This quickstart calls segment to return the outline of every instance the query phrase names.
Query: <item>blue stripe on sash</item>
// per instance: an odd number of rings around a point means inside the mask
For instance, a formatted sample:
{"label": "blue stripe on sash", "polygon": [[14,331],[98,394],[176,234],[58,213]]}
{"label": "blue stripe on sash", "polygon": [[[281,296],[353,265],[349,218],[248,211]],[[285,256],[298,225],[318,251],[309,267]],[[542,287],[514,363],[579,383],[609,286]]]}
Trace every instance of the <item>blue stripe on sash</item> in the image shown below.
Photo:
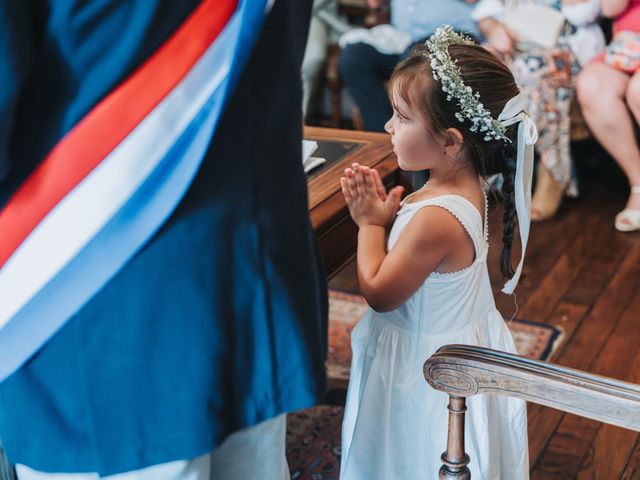
{"label": "blue stripe on sash", "polygon": [[206,153],[223,110],[260,32],[265,13],[265,0],[242,0],[236,12],[214,47],[225,53],[219,63],[229,62],[232,70],[149,177],[125,205],[63,270],[50,282],[0,331],[0,382],[13,373],[107,283],[167,220],[187,191]]}

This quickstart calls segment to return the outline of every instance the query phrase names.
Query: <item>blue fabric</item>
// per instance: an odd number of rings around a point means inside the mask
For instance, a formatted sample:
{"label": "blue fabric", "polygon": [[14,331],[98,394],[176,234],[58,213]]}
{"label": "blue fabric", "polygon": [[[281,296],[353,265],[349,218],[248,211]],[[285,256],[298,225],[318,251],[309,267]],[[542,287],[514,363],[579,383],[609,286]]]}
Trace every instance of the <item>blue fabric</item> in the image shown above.
{"label": "blue fabric", "polygon": [[479,38],[479,34],[475,22],[470,18],[474,5],[461,0],[391,0],[391,24],[400,30],[409,34],[414,42],[421,40],[444,24],[449,24],[457,31],[465,31]]}
{"label": "blue fabric", "polygon": [[[232,432],[285,412],[315,404],[325,388],[324,360],[326,352],[326,294],[324,278],[307,212],[306,183],[300,160],[301,92],[299,73],[311,2],[277,0],[224,114],[196,178],[177,210],[149,243],[22,368],[0,386],[0,434],[10,461],[44,471],[117,473],[178,459],[192,458],[211,450]],[[37,31],[31,52],[17,58],[32,58],[33,62],[2,66],[2,79],[22,85],[18,93],[1,105],[3,118],[13,118],[9,139],[8,176],[0,186],[0,206],[52,146],[85,112],[146,58],[182,22],[197,2],[163,0],[100,0],[82,1],[52,0],[44,9],[30,12],[28,23]],[[0,31],[13,22],[23,23],[20,10],[0,18]]]}
{"label": "blue fabric", "polygon": [[[24,0],[1,0],[0,6],[0,49],[4,50],[0,60],[0,77],[3,87],[0,91],[0,117],[3,121],[0,137],[8,135],[4,152],[0,149],[0,170],[5,166],[5,180],[0,185],[0,206],[4,205],[12,194],[60,139],[98,102],[151,55],[197,6],[199,0],[157,0],[128,2],[115,0],[50,0],[46,1]],[[14,107],[19,100],[19,111]]]}
{"label": "blue fabric", "polygon": [[[179,137],[139,188],[65,268],[57,275],[11,319],[9,325],[0,330],[0,382],[22,365],[42,344],[92,297],[148,240],[166,220],[182,198],[194,177],[203,158],[234,82],[242,68],[264,18],[264,5],[254,0],[243,0],[233,17],[207,54],[208,61],[199,66],[206,65],[208,70],[200,74],[208,80],[229,65],[233,65],[230,74],[222,81],[184,131],[178,131]],[[176,112],[166,112],[172,116]]]}

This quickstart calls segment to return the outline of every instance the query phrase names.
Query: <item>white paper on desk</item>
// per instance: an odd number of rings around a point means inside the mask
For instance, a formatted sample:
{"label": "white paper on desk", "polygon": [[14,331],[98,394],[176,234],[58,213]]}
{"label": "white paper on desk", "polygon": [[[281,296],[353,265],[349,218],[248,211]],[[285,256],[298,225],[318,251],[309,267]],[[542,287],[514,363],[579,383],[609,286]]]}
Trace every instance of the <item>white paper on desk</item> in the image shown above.
{"label": "white paper on desk", "polygon": [[326,159],[319,157],[315,157],[311,156],[318,146],[317,141],[303,140],[302,143],[302,156],[303,166],[305,173],[307,173],[318,166],[325,163]]}

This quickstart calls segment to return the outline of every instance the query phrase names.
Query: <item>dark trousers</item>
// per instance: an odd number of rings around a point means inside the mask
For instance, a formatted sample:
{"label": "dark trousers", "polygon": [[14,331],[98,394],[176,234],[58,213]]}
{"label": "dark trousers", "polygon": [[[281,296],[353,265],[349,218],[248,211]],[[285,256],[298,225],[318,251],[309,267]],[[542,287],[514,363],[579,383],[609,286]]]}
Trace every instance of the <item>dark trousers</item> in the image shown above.
{"label": "dark trousers", "polygon": [[341,77],[346,87],[360,111],[365,129],[369,131],[384,131],[384,126],[393,113],[386,91],[386,84],[395,66],[402,57],[398,55],[388,55],[380,53],[373,47],[364,43],[348,44],[342,51],[339,58],[339,69]]}

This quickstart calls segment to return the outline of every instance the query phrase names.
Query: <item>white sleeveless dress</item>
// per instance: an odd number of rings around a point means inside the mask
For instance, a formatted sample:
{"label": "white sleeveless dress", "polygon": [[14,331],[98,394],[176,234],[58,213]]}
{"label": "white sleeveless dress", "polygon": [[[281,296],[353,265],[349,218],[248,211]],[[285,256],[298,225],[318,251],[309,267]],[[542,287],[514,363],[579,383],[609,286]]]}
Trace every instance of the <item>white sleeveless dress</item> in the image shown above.
{"label": "white sleeveless dress", "polygon": [[[448,425],[448,395],[430,388],[423,377],[422,368],[426,359],[444,344],[469,344],[515,353],[514,341],[502,317],[495,306],[486,263],[488,247],[487,225],[473,204],[461,196],[446,195],[426,200],[402,204],[388,239],[388,250],[392,249],[403,230],[417,211],[425,206],[437,206],[447,210],[458,219],[473,240],[477,256],[472,265],[462,270],[451,273],[432,273],[412,296],[397,309],[386,313],[379,313],[369,309],[353,331],[351,340],[353,355],[342,433],[341,480],[436,480],[441,463],[440,457],[446,448]],[[473,480],[516,480],[529,478],[526,407],[523,400],[489,395],[478,395],[468,398],[465,431],[465,448],[471,459],[469,466]]]}

